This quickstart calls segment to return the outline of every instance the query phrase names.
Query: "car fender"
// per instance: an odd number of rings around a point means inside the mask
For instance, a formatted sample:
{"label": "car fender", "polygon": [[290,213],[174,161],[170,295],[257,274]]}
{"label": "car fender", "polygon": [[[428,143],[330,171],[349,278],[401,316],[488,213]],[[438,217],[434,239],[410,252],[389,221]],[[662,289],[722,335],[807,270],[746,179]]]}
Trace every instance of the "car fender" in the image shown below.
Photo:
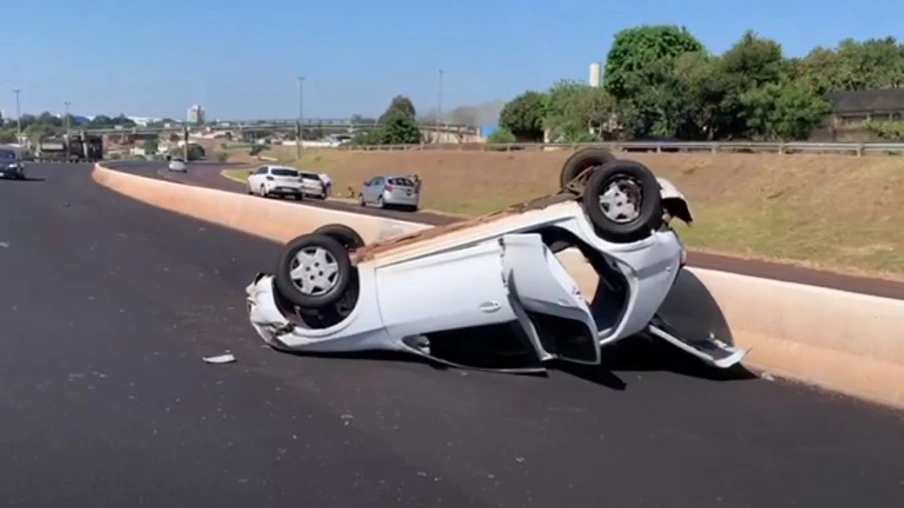
{"label": "car fender", "polygon": [[656,177],[660,187],[660,192],[664,209],[672,216],[680,219],[688,224],[693,223],[693,215],[688,201],[682,192],[670,181],[664,178]]}

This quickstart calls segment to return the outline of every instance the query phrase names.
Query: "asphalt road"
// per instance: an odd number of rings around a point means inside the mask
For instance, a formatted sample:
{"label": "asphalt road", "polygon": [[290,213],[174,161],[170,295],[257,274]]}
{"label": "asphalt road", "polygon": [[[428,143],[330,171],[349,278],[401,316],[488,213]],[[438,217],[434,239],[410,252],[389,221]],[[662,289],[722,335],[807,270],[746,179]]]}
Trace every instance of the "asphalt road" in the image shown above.
{"label": "asphalt road", "polygon": [[[707,253],[691,252],[688,261],[690,266],[835,289],[897,299],[904,299],[904,283],[861,276],[846,275],[787,264],[744,259]],[[114,162],[105,164],[109,167],[161,179],[233,192],[246,192],[245,185],[223,178],[220,173],[226,165],[211,163],[190,164],[187,173],[167,172],[165,163],[131,162]],[[436,225],[448,224],[458,219],[451,216],[425,212],[410,213],[405,211],[381,210],[372,207],[362,208],[353,204],[331,201],[306,200],[304,204],[321,207]],[[429,190],[429,180],[424,187]]]}
{"label": "asphalt road", "polygon": [[[29,174],[44,181],[0,181],[0,337],[5,351],[0,357],[0,505],[7,507],[259,507],[520,506],[713,507],[900,507],[904,492],[904,421],[903,414],[792,384],[754,379],[711,380],[679,357],[660,355],[645,361],[641,350],[621,349],[606,368],[551,372],[547,378],[439,369],[399,358],[324,358],[281,354],[263,346],[246,321],[243,289],[256,272],[272,267],[280,246],[140,204],[93,184],[87,166],[32,166]],[[238,356],[237,364],[206,365],[200,357],[228,351]]]}

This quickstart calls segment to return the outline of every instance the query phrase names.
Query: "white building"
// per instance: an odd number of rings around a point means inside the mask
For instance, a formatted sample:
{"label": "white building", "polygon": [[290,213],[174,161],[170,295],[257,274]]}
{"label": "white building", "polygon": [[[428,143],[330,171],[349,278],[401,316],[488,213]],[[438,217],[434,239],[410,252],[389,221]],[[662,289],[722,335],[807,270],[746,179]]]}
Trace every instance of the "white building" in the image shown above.
{"label": "white building", "polygon": [[602,69],[600,63],[595,62],[590,64],[589,69],[589,78],[588,82],[589,86],[595,88],[600,86],[602,78]]}
{"label": "white building", "polygon": [[193,105],[188,108],[187,115],[187,121],[190,123],[196,123],[194,124],[204,123],[205,119],[205,112],[204,108],[200,105]]}

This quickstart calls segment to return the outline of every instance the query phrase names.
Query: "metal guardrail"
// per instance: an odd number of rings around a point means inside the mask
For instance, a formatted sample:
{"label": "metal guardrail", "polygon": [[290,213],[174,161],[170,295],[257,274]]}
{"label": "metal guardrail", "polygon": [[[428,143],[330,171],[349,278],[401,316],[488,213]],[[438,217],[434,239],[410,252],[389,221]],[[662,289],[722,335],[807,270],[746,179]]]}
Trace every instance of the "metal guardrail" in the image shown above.
{"label": "metal guardrail", "polygon": [[478,143],[444,144],[382,145],[340,145],[335,149],[353,151],[421,151],[440,150],[463,151],[504,152],[529,151],[575,151],[589,147],[601,147],[616,151],[656,152],[667,153],[675,152],[744,153],[811,154],[825,154],[829,153],[855,155],[896,154],[904,155],[904,143],[827,143],[805,142],[782,143],[770,142],[601,142],[599,143],[525,143],[503,144]]}
{"label": "metal guardrail", "polygon": [[[168,126],[142,126],[111,128],[88,128],[74,129],[93,135],[115,135],[173,133],[181,133],[186,127],[191,134],[205,133],[208,129],[212,131],[293,131],[296,127],[296,123],[288,121],[277,121],[268,123],[243,123],[196,125],[187,125],[179,123],[173,123]],[[318,120],[307,120],[302,123],[302,127],[309,130],[313,128],[321,128],[325,130],[347,129],[366,130],[375,128],[377,124],[373,123],[355,123],[349,120],[329,120],[322,123]],[[476,135],[478,129],[467,125],[451,124],[440,124],[440,131],[446,133],[467,134]],[[419,129],[427,131],[436,131],[436,124],[418,122]]]}

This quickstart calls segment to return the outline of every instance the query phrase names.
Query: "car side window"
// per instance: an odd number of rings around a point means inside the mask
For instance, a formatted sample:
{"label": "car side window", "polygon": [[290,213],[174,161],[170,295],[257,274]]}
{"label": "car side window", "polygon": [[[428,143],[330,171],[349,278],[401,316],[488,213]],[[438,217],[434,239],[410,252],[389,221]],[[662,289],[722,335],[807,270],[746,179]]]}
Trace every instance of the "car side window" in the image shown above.
{"label": "car side window", "polygon": [[259,175],[265,174],[267,173],[268,167],[264,166],[257,169],[254,174]]}
{"label": "car side window", "polygon": [[371,181],[371,185],[373,186],[377,186],[382,184],[383,182],[383,178],[381,177],[376,177]]}

